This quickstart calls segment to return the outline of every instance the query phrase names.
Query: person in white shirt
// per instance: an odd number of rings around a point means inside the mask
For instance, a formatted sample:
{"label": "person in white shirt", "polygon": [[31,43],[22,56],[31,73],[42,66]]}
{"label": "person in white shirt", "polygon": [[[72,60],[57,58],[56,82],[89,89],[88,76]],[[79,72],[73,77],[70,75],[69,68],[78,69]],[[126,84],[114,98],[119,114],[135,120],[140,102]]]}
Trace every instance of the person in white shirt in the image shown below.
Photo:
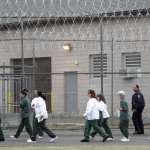
{"label": "person in white shirt", "polygon": [[37,94],[38,94],[37,97],[32,100],[31,107],[34,109],[35,113],[35,121],[33,127],[34,125],[33,130],[33,136],[31,141],[29,138],[28,143],[31,143],[33,141],[35,142],[36,141],[36,137],[38,133],[38,127],[40,127],[40,128],[43,132],[47,133],[47,135],[51,138],[50,141],[50,142],[54,142],[58,137],[49,129],[47,128],[46,123],[47,118],[48,120],[48,116],[45,100],[42,98],[43,96],[42,92],[38,91]]}
{"label": "person in white shirt", "polygon": [[[101,115],[99,122],[99,125],[103,127],[105,131],[109,136],[110,137],[106,140],[113,140],[113,137],[112,132],[108,124],[108,120],[110,116],[107,109],[107,106],[105,98],[102,94],[98,94],[100,95],[97,95],[97,99],[99,103],[99,107],[100,107],[102,111],[101,113],[102,117]],[[97,133],[95,132],[97,131],[93,131],[91,134],[92,140],[94,138]]]}
{"label": "person in white shirt", "polygon": [[99,111],[101,111],[98,105],[98,100],[97,102],[95,91],[93,90],[89,90],[88,93],[89,98],[90,98],[87,104],[86,111],[84,115],[83,116],[85,117],[86,121],[84,133],[84,139],[81,140],[81,142],[89,142],[90,140],[89,138],[92,127],[98,134],[99,132],[99,135],[103,137],[103,142],[105,142],[109,136],[105,133],[104,129],[98,125],[99,117]]}
{"label": "person in white shirt", "polygon": [[[34,109],[30,109],[33,111],[31,111],[31,115],[30,122],[32,122],[32,129],[35,121],[35,113]],[[37,127],[38,131],[38,138],[41,139],[43,138],[44,134],[39,126]],[[31,107],[31,96],[29,90],[25,88],[26,89],[23,89],[27,94],[29,101]],[[37,92],[39,91],[35,90],[34,91],[34,96],[37,97]],[[33,100],[33,104],[35,99],[33,98],[32,102]],[[43,97],[43,99],[44,99],[44,98]]]}

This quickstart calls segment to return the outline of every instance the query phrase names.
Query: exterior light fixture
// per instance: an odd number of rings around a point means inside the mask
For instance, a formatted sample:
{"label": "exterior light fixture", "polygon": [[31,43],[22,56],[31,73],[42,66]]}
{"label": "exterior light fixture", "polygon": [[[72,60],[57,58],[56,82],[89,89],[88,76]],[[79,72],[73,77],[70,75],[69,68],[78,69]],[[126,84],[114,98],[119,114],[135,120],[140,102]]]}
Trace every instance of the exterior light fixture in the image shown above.
{"label": "exterior light fixture", "polygon": [[74,62],[74,66],[75,64],[76,66],[80,64],[79,63],[78,60],[75,60]]}
{"label": "exterior light fixture", "polygon": [[66,51],[71,51],[72,49],[71,44],[70,43],[66,43],[63,45],[63,49]]}

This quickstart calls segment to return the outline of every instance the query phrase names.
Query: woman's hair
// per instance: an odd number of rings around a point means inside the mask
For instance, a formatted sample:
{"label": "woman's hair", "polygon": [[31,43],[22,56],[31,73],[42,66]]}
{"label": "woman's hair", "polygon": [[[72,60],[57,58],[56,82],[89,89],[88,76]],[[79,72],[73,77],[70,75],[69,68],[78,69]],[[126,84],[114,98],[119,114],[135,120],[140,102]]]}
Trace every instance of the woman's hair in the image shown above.
{"label": "woman's hair", "polygon": [[139,89],[140,89],[139,85],[137,84],[136,83],[136,88]]}
{"label": "woman's hair", "polygon": [[91,96],[91,98],[96,98],[96,94],[94,90],[90,89],[89,91],[88,89],[88,94],[92,95]]}
{"label": "woman's hair", "polygon": [[29,92],[29,90],[25,88],[25,89],[22,90],[27,93]]}
{"label": "woman's hair", "polygon": [[45,100],[46,100],[46,97],[41,91],[37,91],[37,95]]}
{"label": "woman's hair", "polygon": [[101,101],[103,101],[106,105],[106,100],[103,94],[98,94],[97,96],[100,102]]}
{"label": "woman's hair", "polygon": [[27,94],[23,89],[21,92],[22,95],[27,96]]}

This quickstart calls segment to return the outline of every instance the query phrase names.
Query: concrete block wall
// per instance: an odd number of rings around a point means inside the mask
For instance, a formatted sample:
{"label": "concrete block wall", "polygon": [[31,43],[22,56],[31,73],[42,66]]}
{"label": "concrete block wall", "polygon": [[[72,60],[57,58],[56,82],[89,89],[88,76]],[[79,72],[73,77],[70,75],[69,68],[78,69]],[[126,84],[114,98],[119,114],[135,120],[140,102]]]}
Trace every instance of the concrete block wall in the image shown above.
{"label": "concrete block wall", "polygon": [[[72,26],[71,25],[55,26],[52,32],[49,27],[46,28],[44,33],[41,33],[41,29],[39,27],[38,32],[34,32],[32,29],[25,31],[24,36],[25,39],[30,39],[34,38],[40,39],[35,41],[35,53],[36,57],[52,57],[52,73],[61,73],[58,75],[52,75],[52,93],[53,99],[54,113],[60,114],[65,112],[64,107],[65,102],[64,95],[64,77],[63,73],[66,72],[76,71],[80,73],[88,73],[90,70],[90,60],[89,58],[91,54],[100,54],[100,41],[98,41],[100,38],[99,23],[94,23],[89,26],[85,24],[81,25],[83,26],[77,24]],[[118,73],[121,68],[121,54],[125,52],[141,52],[142,58],[142,71],[150,71],[150,62],[149,58],[150,54],[150,46],[149,41],[142,41],[146,39],[149,40],[150,38],[150,34],[146,31],[150,31],[149,24],[149,19],[137,19],[136,25],[135,20],[129,19],[121,19],[118,23],[116,19],[104,22],[103,30],[104,40],[104,53],[106,53],[108,58],[108,71],[111,72],[111,40],[113,35],[114,41],[114,71]],[[131,103],[132,90],[132,86],[138,82],[141,86],[146,99],[146,103],[149,103],[149,89],[150,75],[142,75],[142,77],[137,79],[127,81],[122,79],[121,75],[114,75],[114,113],[119,107],[119,101],[116,92],[121,89],[126,91],[127,95],[127,100]],[[20,33],[15,33],[13,31],[8,34],[4,32],[0,32],[0,39],[13,39],[10,41],[0,42],[0,50],[1,54],[0,65],[4,62],[9,63],[10,59],[20,58],[21,42],[17,40],[12,40],[20,37]],[[100,80],[96,79],[92,80],[89,75],[85,74],[78,74],[78,106],[79,110],[78,115],[80,115],[84,112],[88,97],[87,96],[87,90],[90,88],[94,88],[99,94],[100,90]],[[110,113],[111,111],[111,75],[107,75],[104,79],[104,93],[106,96],[108,103]],[[31,58],[33,55],[33,40],[24,40],[24,50],[26,58]],[[92,40],[97,40],[95,41],[73,41],[69,42],[72,46],[72,52],[65,52],[63,49],[64,39],[75,40],[73,39],[81,40],[85,39]],[[150,112],[149,106],[147,104],[145,112],[145,116],[149,116]],[[79,64],[75,66],[74,62],[77,60]],[[42,41],[40,38],[47,40],[47,41]],[[48,41],[49,40],[54,40],[52,41]]]}

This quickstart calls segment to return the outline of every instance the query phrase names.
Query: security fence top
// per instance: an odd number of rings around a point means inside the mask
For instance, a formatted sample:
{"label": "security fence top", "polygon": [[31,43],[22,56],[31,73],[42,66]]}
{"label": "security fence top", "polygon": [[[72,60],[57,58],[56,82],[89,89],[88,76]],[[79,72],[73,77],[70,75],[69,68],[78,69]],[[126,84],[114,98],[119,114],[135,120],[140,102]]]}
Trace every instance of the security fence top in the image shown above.
{"label": "security fence top", "polygon": [[[62,1],[54,0],[50,1],[44,0],[34,0],[26,1],[28,0],[18,1],[10,1],[6,0],[1,2],[1,6],[2,6],[0,10],[1,13],[4,17],[8,15],[12,17],[16,16],[20,17],[20,16],[24,17],[29,16],[35,17],[39,16],[44,17],[63,17],[61,16],[67,17],[91,15],[103,14],[122,11],[123,12],[130,11],[134,13],[138,10],[138,12],[142,11],[147,8],[148,11],[150,7],[149,1],[147,0],[120,0],[70,0],[60,0]],[[141,7],[140,7],[142,4],[142,10]]]}

